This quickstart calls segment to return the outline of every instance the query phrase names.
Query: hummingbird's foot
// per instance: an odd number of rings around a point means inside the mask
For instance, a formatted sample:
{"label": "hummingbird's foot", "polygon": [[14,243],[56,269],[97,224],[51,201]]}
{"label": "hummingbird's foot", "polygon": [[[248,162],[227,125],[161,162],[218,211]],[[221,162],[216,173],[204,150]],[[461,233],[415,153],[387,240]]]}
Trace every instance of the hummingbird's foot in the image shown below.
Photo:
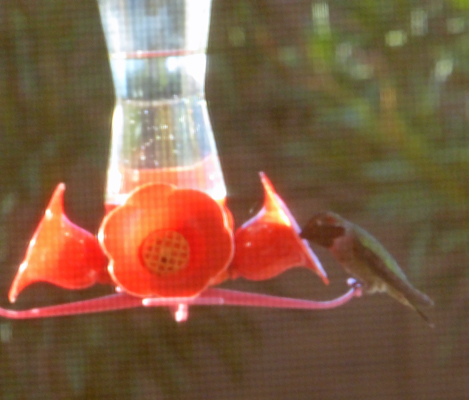
{"label": "hummingbird's foot", "polygon": [[361,297],[363,293],[362,286],[362,285],[360,282],[353,278],[348,278],[347,281],[348,286],[352,288],[354,291],[354,297]]}

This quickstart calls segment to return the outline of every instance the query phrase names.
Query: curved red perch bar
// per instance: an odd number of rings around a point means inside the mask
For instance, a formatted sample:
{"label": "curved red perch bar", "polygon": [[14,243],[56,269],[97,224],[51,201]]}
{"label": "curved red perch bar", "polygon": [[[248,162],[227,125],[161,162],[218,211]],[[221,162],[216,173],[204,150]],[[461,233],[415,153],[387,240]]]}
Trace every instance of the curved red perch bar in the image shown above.
{"label": "curved red perch bar", "polygon": [[[11,310],[0,308],[0,317],[11,319],[27,319],[68,316],[127,309],[142,307],[177,307],[176,313],[184,311],[184,306],[195,305],[220,305],[243,306],[273,308],[319,310],[324,310],[339,307],[345,304],[355,297],[361,296],[361,289],[359,285],[353,284],[350,290],[338,298],[328,301],[315,301],[281,297],[223,289],[210,288],[203,292],[200,296],[192,298],[149,298],[143,299],[123,293],[119,293],[94,299],[75,302],[60,305],[24,310]],[[177,321],[184,321],[187,317],[187,311],[184,318],[179,318],[175,315]]]}

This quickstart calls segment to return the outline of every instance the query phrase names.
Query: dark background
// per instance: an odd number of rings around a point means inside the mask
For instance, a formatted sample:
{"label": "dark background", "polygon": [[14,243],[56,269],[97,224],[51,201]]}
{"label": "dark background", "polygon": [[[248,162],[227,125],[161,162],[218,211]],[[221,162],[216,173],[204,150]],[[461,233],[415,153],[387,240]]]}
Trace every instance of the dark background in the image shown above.
{"label": "dark background", "polygon": [[[300,0],[214,0],[207,77],[207,97],[232,211],[238,226],[250,216],[249,210],[263,199],[257,171],[265,170],[301,225],[315,212],[329,208],[364,226],[382,241],[402,265],[412,282],[435,300],[436,307],[429,313],[437,328],[431,330],[416,315],[386,296],[365,297],[336,310],[317,312],[228,308],[193,308],[188,323],[175,324],[167,310],[139,310],[35,321],[0,321],[0,399],[381,399],[468,399],[469,260],[469,2],[464,0],[400,1],[331,0],[323,3]],[[7,292],[29,241],[57,182],[66,182],[66,213],[76,224],[95,232],[103,214],[103,197],[113,91],[97,6],[93,0],[0,0],[0,305],[7,306]],[[322,299],[335,297],[346,289],[345,275],[324,250],[317,249],[333,284],[326,288],[309,272],[298,268],[265,283],[232,282],[229,287],[287,296]],[[15,307],[24,308],[88,298],[111,292],[101,287],[71,293],[42,283],[26,289]],[[330,15],[318,20],[317,16],[326,4]]]}

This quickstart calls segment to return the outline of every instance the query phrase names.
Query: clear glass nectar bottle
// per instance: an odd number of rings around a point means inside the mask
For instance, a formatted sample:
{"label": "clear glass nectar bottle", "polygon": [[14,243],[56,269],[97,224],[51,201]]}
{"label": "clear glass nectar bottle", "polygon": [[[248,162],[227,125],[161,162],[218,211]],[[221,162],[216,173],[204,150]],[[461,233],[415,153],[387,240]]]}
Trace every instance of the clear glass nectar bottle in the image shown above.
{"label": "clear glass nectar bottle", "polygon": [[116,96],[116,103],[113,116],[110,158],[107,174],[106,203],[108,210],[121,204],[132,190],[145,183],[156,182],[173,184],[179,187],[202,190],[218,201],[223,202],[227,194],[205,99],[205,89],[206,51],[210,19],[211,0],[98,0],[100,12],[108,49]]}

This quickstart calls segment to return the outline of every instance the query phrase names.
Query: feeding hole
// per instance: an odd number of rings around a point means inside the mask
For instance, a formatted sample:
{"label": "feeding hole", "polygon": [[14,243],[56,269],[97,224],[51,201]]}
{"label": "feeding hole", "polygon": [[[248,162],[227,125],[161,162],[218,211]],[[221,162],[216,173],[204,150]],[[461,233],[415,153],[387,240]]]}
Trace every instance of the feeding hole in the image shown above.
{"label": "feeding hole", "polygon": [[153,273],[163,276],[169,275],[177,272],[185,268],[189,262],[190,254],[189,244],[182,234],[178,232],[169,230],[158,230],[150,233],[143,241],[141,247],[141,259],[144,266]]}

